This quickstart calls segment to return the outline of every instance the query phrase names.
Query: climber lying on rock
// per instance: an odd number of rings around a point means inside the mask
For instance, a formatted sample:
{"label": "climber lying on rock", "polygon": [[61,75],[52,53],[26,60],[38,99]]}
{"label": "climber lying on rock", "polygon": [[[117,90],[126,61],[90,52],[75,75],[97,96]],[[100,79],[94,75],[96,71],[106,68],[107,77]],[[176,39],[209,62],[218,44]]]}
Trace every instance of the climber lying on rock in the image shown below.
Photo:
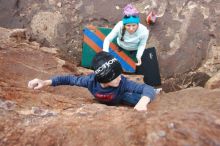
{"label": "climber lying on rock", "polygon": [[32,89],[40,89],[45,86],[51,86],[68,85],[86,87],[99,102],[108,105],[118,105],[122,103],[134,106],[134,109],[141,111],[147,111],[147,106],[155,97],[156,93],[156,89],[146,84],[137,83],[128,79],[122,75],[122,69],[121,65],[116,58],[115,58],[109,53],[105,52],[101,52],[96,54],[92,61],[92,68],[94,69],[94,73],[90,74],[86,76],[76,76],[72,75],[60,76],[53,77],[52,79],[46,80],[34,79],[28,82],[28,87]]}

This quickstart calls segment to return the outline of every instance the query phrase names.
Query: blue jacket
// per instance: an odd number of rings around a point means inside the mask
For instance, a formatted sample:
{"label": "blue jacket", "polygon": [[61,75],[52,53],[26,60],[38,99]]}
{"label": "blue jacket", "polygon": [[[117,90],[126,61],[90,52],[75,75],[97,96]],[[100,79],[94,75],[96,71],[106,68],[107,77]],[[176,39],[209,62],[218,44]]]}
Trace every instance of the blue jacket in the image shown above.
{"label": "blue jacket", "polygon": [[141,94],[142,96],[146,96],[150,98],[152,101],[155,97],[155,92],[154,88],[148,85],[144,84],[140,84],[133,81],[129,80],[125,77],[122,74],[121,79],[121,80],[118,87],[109,87],[105,88],[101,87],[100,83],[96,81],[94,72],[93,73],[86,76],[78,76],[70,75],[53,77],[52,80],[52,86],[65,85],[70,85],[74,86],[74,85],[82,87],[86,87],[99,102],[110,105],[114,105],[119,104],[124,93],[128,92],[133,93]]}

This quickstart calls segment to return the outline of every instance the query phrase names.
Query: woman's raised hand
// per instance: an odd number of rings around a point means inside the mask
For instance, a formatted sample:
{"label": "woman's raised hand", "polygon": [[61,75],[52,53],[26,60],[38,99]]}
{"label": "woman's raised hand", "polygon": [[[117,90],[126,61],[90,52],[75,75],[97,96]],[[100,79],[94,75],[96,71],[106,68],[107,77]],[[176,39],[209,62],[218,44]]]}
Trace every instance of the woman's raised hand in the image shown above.
{"label": "woman's raised hand", "polygon": [[140,66],[142,63],[141,59],[137,59],[138,62],[135,64],[138,66]]}

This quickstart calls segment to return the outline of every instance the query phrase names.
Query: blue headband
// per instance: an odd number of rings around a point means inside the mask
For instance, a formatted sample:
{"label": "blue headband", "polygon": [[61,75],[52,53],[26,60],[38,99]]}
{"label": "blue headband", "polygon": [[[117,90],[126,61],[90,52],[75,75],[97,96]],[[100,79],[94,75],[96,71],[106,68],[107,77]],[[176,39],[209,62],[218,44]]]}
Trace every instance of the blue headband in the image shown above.
{"label": "blue headband", "polygon": [[127,17],[124,17],[122,20],[124,25],[131,23],[135,23],[136,24],[140,23],[140,19],[139,16],[131,16]]}

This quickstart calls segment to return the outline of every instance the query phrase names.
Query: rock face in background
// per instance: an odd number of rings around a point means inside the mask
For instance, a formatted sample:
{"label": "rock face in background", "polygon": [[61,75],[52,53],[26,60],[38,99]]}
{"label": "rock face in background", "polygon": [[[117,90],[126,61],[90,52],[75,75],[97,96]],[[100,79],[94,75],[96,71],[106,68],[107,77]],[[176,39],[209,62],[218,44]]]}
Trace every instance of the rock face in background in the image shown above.
{"label": "rock face in background", "polygon": [[[186,0],[180,1],[170,0],[172,1],[160,1],[160,6],[158,6],[159,11],[163,7],[163,16],[159,20],[158,25],[154,26],[151,32],[152,36],[149,41],[149,44],[155,45],[157,41],[157,46],[159,54],[159,58],[161,67],[161,72],[166,76],[172,75],[176,73],[181,73],[195,69],[201,66],[209,57],[211,58],[215,57],[206,53],[208,52],[217,52],[215,47],[219,46],[219,33],[218,24],[220,20],[216,18],[219,14],[218,7],[220,8],[219,1],[190,1]],[[219,63],[219,55],[216,55],[217,62]]]}
{"label": "rock face in background", "polygon": [[45,46],[54,46],[60,48],[63,57],[68,58],[74,62],[80,62],[82,37],[82,30],[86,25],[91,24],[98,26],[107,26],[112,27],[115,23],[121,19],[122,8],[128,3],[133,3],[141,13],[142,23],[147,24],[143,21],[145,18],[147,13],[152,9],[154,9],[160,17],[154,26],[147,27],[151,30],[149,40],[146,46],[156,46],[157,50],[161,73],[162,76],[166,78],[197,69],[201,72],[205,72],[211,75],[215,74],[220,68],[220,41],[220,25],[220,10],[220,0],[206,0],[202,1],[198,0],[184,0],[180,1],[176,0],[153,0],[149,1],[145,0],[122,0],[124,1],[113,0],[110,2],[106,0],[92,0],[80,0],[76,1],[66,0],[61,1],[57,0],[42,0],[38,1],[28,0],[7,0],[9,1],[0,0],[0,26],[13,28],[17,27],[21,28],[25,27],[30,29],[31,37],[32,40],[36,40]]}
{"label": "rock face in background", "polygon": [[162,88],[164,92],[172,92],[188,88],[193,87],[204,87],[206,83],[210,78],[206,73],[200,72],[190,72],[186,74],[180,74],[166,80],[162,83]]}

